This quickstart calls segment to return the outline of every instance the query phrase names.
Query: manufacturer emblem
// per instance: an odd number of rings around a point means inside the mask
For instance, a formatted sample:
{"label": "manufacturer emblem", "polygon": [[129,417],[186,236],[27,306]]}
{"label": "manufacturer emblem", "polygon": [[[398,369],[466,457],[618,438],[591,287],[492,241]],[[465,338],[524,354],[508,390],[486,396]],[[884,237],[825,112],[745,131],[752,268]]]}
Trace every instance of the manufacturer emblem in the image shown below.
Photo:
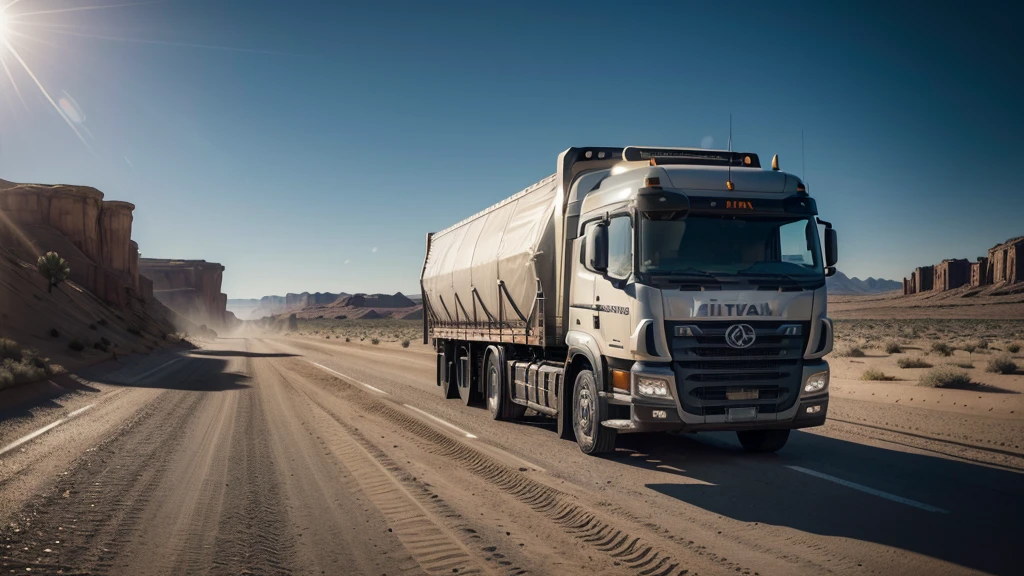
{"label": "manufacturer emblem", "polygon": [[756,341],[756,334],[753,328],[747,324],[734,324],[727,329],[725,335],[726,342],[732,347],[742,349],[750,346]]}

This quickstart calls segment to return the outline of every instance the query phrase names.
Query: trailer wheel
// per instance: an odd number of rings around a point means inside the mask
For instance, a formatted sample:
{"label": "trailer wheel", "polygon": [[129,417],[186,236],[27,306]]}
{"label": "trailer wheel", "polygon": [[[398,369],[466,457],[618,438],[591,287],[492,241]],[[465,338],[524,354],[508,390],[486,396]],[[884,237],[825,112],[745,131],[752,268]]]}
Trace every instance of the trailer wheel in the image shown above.
{"label": "trailer wheel", "polygon": [[438,367],[438,379],[445,399],[452,399],[458,397],[456,389],[457,386],[453,386],[453,376],[455,373],[455,364],[452,353],[455,347],[446,342],[443,345],[443,356],[441,360],[444,365]]}
{"label": "trailer wheel", "polygon": [[743,447],[747,452],[758,453],[768,453],[775,452],[782,448],[786,443],[790,434],[790,430],[755,430],[737,431],[737,435],[740,442]]}
{"label": "trailer wheel", "polygon": [[473,399],[472,382],[472,358],[467,349],[460,348],[456,357],[456,366],[458,395],[465,405],[470,405]]}
{"label": "trailer wheel", "polygon": [[527,407],[514,403],[511,399],[510,388],[511,384],[503,376],[504,372],[501,368],[499,354],[490,351],[487,356],[487,360],[485,368],[485,382],[487,407],[493,419],[498,420],[515,420],[521,418],[525,413]]}
{"label": "trailer wheel", "polygon": [[614,450],[617,434],[617,430],[601,426],[600,422],[605,418],[606,407],[598,395],[595,377],[591,370],[583,370],[576,376],[573,395],[573,408],[572,421],[577,443],[582,451],[587,454],[598,454]]}

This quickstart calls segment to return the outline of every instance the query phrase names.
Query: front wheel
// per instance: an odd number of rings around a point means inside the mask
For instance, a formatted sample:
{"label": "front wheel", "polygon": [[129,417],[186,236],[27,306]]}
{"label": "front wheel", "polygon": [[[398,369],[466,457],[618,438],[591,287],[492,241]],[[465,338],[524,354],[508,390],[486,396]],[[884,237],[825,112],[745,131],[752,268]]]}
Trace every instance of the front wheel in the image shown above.
{"label": "front wheel", "polygon": [[768,453],[775,452],[782,448],[786,443],[790,434],[790,430],[755,430],[737,431],[737,435],[740,443],[747,452],[758,453]]}
{"label": "front wheel", "polygon": [[613,451],[615,446],[617,430],[601,426],[600,422],[604,419],[606,408],[599,397],[595,378],[591,370],[583,370],[577,375],[574,388],[572,421],[577,442],[581,450],[587,454],[597,454]]}

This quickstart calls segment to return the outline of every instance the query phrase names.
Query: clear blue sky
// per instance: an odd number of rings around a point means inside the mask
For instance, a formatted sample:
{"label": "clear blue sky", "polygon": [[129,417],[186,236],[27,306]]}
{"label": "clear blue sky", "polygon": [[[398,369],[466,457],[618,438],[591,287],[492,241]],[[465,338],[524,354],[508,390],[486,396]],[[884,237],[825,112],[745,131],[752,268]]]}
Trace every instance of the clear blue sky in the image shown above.
{"label": "clear blue sky", "polygon": [[[1024,234],[1021,57],[1024,53],[1017,21],[994,3],[894,7],[887,3],[833,3],[587,2],[362,2],[170,0],[146,5],[22,16],[14,45],[52,95],[74,98],[70,114],[91,149],[85,146],[6,53],[26,105],[22,105],[0,69],[0,178],[28,182],[88,184],[136,205],[134,235],[144,256],[206,259],[226,265],[224,289],[233,298],[306,291],[416,291],[426,236],[554,172],[557,153],[568,146],[632,144],[698,146],[709,137],[719,149],[727,145],[729,113],[733,115],[734,148],[781,157],[783,168],[801,174],[801,129],[806,138],[806,178],[822,213],[841,231],[841,269],[850,275],[902,278],[912,267],[950,257],[975,257],[1007,237]],[[120,3],[127,0],[19,0],[9,14]]]}

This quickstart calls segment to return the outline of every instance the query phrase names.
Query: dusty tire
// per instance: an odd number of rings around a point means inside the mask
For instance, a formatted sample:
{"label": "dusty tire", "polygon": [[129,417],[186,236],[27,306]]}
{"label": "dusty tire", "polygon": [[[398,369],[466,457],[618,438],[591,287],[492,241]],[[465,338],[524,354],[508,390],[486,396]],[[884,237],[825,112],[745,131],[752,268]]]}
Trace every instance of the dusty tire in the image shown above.
{"label": "dusty tire", "polygon": [[572,415],[573,429],[577,443],[582,451],[587,454],[598,454],[612,451],[615,447],[617,430],[604,427],[599,423],[606,417],[605,412],[606,408],[598,395],[596,380],[591,370],[582,370],[576,377],[573,392],[573,410]]}
{"label": "dusty tire", "polygon": [[[474,398],[472,387],[472,364],[471,359],[467,350],[461,349],[456,356],[457,392],[458,396],[467,407],[473,402]],[[470,364],[467,369],[465,364]],[[464,361],[469,358],[469,362]]]}
{"label": "dusty tire", "polygon": [[757,453],[768,453],[775,452],[782,448],[786,443],[790,434],[790,430],[749,430],[745,431],[738,431],[737,435],[740,443],[746,452]]}
{"label": "dusty tire", "polygon": [[453,382],[455,371],[455,365],[452,358],[448,350],[449,345],[447,343],[445,346],[444,360],[446,367],[445,372],[447,377],[442,379],[442,373],[439,368],[437,376],[442,390],[443,397],[446,399],[453,399],[458,397],[457,387]]}
{"label": "dusty tire", "polygon": [[487,357],[484,376],[485,396],[487,408],[494,420],[515,420],[521,418],[525,413],[527,407],[514,403],[511,399],[510,388],[511,383],[507,382],[501,366],[499,355],[491,352]]}

